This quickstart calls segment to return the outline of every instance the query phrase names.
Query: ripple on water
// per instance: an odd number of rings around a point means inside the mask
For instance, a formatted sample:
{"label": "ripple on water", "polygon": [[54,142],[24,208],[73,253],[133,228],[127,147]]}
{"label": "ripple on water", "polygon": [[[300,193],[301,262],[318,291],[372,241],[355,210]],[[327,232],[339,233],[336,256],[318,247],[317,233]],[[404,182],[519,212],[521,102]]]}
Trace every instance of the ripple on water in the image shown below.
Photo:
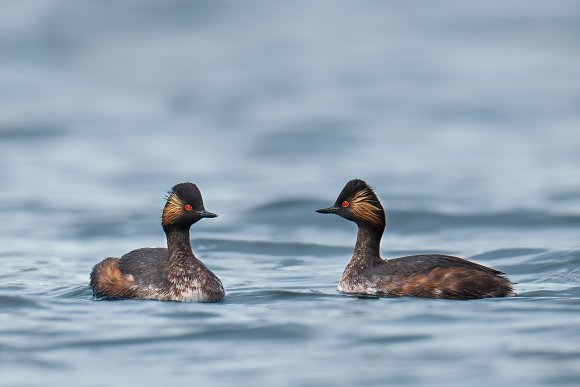
{"label": "ripple on water", "polygon": [[484,228],[505,228],[530,229],[560,227],[576,227],[580,226],[580,215],[570,214],[555,214],[544,211],[518,210],[505,211],[494,213],[476,213],[454,214],[430,211],[423,211],[394,210],[387,211],[393,224],[398,224],[394,232],[414,232],[471,227]]}
{"label": "ripple on water", "polygon": [[[483,228],[507,228],[530,229],[564,227],[580,227],[580,215],[574,214],[561,214],[535,210],[509,210],[496,212],[452,213],[425,210],[386,208],[387,213],[390,223],[396,225],[389,232],[396,233],[412,233],[472,227]],[[252,224],[263,224],[271,228],[302,227],[313,226],[334,229],[347,229],[348,225],[342,222],[337,222],[329,217],[321,217],[315,213],[315,209],[327,206],[331,203],[313,199],[299,199],[277,200],[254,208],[248,211],[247,217],[252,219]],[[282,223],[278,219],[285,219]]]}
{"label": "ripple on water", "polygon": [[[107,348],[118,346],[122,347],[134,345],[141,345],[155,343],[179,342],[188,341],[219,341],[223,340],[230,341],[263,341],[268,342],[274,340],[287,341],[306,340],[312,336],[311,328],[305,325],[294,323],[272,324],[249,326],[245,324],[215,324],[191,327],[195,331],[169,335],[155,335],[132,337],[107,338],[83,340],[78,340],[60,343],[59,348],[98,348],[102,347]],[[51,350],[51,347],[47,347],[46,350]]]}
{"label": "ripple on water", "polygon": [[171,318],[172,319],[197,320],[203,320],[213,318],[221,317],[221,314],[203,311],[179,310],[181,311],[173,311],[170,313],[159,313],[158,316]]}
{"label": "ripple on water", "polygon": [[510,352],[510,355],[517,358],[537,358],[549,360],[564,361],[569,360],[580,359],[580,351],[569,351],[563,350],[559,351],[549,350],[517,350]]}
{"label": "ripple on water", "polygon": [[66,134],[69,131],[60,125],[55,125],[37,124],[39,125],[29,124],[30,125],[7,126],[0,127],[0,141],[17,141],[26,142],[44,140],[57,138]]}
{"label": "ripple on water", "polygon": [[499,249],[486,252],[472,256],[473,259],[493,259],[511,257],[518,257],[522,256],[533,255],[543,253],[549,250],[544,249],[531,248],[510,248],[506,249]]}
{"label": "ripple on water", "polygon": [[428,340],[432,339],[432,335],[422,334],[395,334],[391,335],[367,335],[363,337],[352,337],[353,344],[357,345],[362,344],[383,344],[388,345],[409,343]]}
{"label": "ripple on water", "polygon": [[565,251],[546,251],[538,254],[533,252],[527,259],[521,259],[514,263],[504,265],[506,272],[515,275],[527,274],[535,276],[538,280],[564,283],[570,280],[574,282],[578,275],[580,264],[580,251],[576,250],[569,250]]}
{"label": "ripple on water", "polygon": [[294,291],[275,289],[268,289],[246,290],[248,289],[241,291],[240,290],[229,292],[226,298],[226,302],[236,302],[243,301],[244,304],[282,303],[291,300],[318,300],[322,298],[331,298],[342,297],[334,292],[331,294],[315,291]]}
{"label": "ripple on water", "polygon": [[192,239],[192,244],[197,247],[200,251],[208,251],[233,252],[241,254],[250,255],[279,256],[321,256],[342,255],[352,253],[352,247],[340,247],[319,245],[315,244],[292,242],[251,241],[202,238]]}
{"label": "ripple on water", "polygon": [[66,291],[62,292],[62,288],[54,289],[53,292],[57,292],[55,296],[56,298],[73,299],[93,299],[93,293],[91,287],[88,285],[84,285],[82,286],[75,286],[71,288],[66,288]]}
{"label": "ripple on water", "polygon": [[0,295],[0,309],[14,309],[31,308],[38,309],[43,307],[36,302],[27,297],[16,295]]}
{"label": "ripple on water", "polygon": [[580,287],[573,286],[567,289],[555,290],[545,290],[529,291],[518,294],[519,297],[527,297],[550,298],[580,298]]}

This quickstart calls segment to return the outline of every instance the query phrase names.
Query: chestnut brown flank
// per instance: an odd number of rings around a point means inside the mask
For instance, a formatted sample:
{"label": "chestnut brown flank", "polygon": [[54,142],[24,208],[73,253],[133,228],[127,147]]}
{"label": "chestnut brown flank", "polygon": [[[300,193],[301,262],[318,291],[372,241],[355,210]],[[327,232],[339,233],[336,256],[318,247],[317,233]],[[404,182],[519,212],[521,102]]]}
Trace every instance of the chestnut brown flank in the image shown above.
{"label": "chestnut brown flank", "polygon": [[436,268],[427,273],[417,273],[402,279],[398,288],[394,289],[394,295],[401,296],[410,296],[434,298],[452,298],[461,299],[478,298],[494,296],[509,296],[512,292],[511,286],[501,277],[493,276],[482,271],[456,267],[458,268]]}
{"label": "chestnut brown flank", "polygon": [[134,284],[134,280],[131,275],[124,275],[119,268],[119,258],[107,258],[95,266],[91,274],[91,285],[95,293],[99,297],[104,296],[113,298],[136,297],[136,292],[131,288]]}

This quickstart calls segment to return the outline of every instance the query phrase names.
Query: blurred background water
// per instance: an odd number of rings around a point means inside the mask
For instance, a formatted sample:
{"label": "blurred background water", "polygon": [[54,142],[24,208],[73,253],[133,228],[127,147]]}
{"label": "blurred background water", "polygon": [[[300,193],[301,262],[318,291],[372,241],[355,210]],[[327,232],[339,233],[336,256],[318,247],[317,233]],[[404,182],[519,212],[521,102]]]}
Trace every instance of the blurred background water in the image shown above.
{"label": "blurred background water", "polygon": [[[580,385],[580,5],[574,1],[489,1],[485,2],[431,1],[140,1],[33,0],[0,3],[0,380],[1,386],[205,385],[472,385]],[[411,299],[358,299],[337,294],[336,285],[356,240],[354,225],[336,217],[317,215],[313,210],[332,203],[346,181],[359,176],[375,186],[387,209],[389,224],[382,246],[385,258],[430,251],[460,255],[503,270],[517,283],[518,298],[463,302]],[[94,302],[87,280],[92,266],[106,256],[118,256],[137,247],[165,245],[159,219],[165,190],[180,181],[196,181],[203,193],[207,209],[221,215],[193,226],[193,249],[224,282],[228,299],[216,305],[134,301]]]}

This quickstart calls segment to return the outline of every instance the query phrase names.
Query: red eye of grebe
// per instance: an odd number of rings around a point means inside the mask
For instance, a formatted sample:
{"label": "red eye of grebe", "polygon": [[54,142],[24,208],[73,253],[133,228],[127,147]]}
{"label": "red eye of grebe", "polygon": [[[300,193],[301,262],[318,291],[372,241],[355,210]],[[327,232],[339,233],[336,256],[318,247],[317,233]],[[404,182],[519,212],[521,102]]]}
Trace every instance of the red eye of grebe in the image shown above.
{"label": "red eye of grebe", "polygon": [[342,206],[344,207],[348,207],[350,203],[347,201],[343,201]]}
{"label": "red eye of grebe", "polygon": [[190,211],[194,208],[189,204],[187,204],[186,206],[185,204],[185,209],[188,211]]}

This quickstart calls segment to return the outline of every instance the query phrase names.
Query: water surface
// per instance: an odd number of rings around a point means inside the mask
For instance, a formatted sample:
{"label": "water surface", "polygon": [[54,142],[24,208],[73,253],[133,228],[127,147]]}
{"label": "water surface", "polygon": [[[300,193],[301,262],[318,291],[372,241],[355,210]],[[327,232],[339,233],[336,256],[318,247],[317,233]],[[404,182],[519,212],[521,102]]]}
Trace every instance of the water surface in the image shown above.
{"label": "water surface", "polygon": [[[580,99],[580,7],[574,2],[495,1],[478,4],[459,2],[309,2],[133,1],[103,2],[55,0],[2,4],[0,15],[0,331],[0,384],[8,386],[233,385],[333,386],[338,385],[577,386],[580,382]],[[332,204],[345,182],[358,176],[375,186],[387,210],[389,224],[381,247],[385,258],[428,252],[461,255],[505,271],[516,284],[517,298],[465,301],[402,299],[361,299],[338,294],[335,287],[354,246],[355,226],[337,217],[318,215],[313,210]],[[88,281],[91,267],[102,259],[145,246],[165,245],[159,219],[165,191],[177,182],[194,180],[203,192],[206,208],[221,215],[196,224],[192,230],[193,249],[223,281],[228,297],[220,304],[93,300]]]}

